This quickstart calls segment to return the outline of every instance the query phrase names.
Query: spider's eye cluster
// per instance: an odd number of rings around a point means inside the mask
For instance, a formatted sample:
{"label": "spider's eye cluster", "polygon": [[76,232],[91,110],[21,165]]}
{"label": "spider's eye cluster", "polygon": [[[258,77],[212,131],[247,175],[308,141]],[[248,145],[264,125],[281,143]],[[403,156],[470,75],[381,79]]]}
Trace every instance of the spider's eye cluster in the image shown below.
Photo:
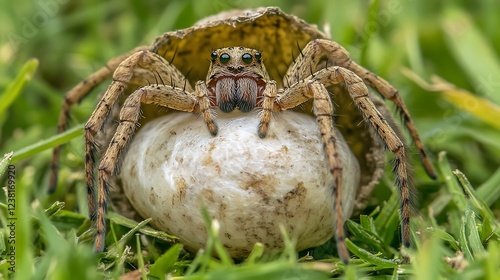
{"label": "spider's eye cluster", "polygon": [[[253,55],[249,53],[245,53],[241,56],[242,60],[245,64],[249,64],[253,62],[254,57],[258,63],[259,62],[260,64],[261,58],[261,52],[257,52]],[[224,53],[219,56],[217,52],[215,51],[211,53],[211,61],[214,62],[218,59],[220,63],[225,64],[229,62],[231,58],[229,54],[228,53]]]}

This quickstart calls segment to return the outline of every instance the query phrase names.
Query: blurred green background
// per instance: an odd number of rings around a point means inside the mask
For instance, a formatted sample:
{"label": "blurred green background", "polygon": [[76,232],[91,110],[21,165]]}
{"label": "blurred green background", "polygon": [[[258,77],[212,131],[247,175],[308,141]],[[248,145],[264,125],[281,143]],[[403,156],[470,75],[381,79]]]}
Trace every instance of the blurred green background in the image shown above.
{"label": "blurred green background", "polygon": [[[155,37],[167,31],[188,27],[203,17],[228,9],[264,6],[276,6],[322,28],[327,22],[333,39],[348,49],[353,59],[389,81],[399,89],[427,146],[430,156],[435,159],[440,151],[446,151],[452,166],[464,172],[473,186],[479,186],[496,174],[500,164],[500,135],[498,121],[500,98],[500,33],[497,28],[500,24],[500,0],[422,1],[399,0],[363,1],[277,1],[208,0],[170,1],[113,1],[26,0],[22,1],[2,1],[0,5],[0,93],[5,97],[9,85],[19,73],[24,63],[33,57],[39,60],[39,68],[19,96],[0,113],[0,152],[18,151],[38,141],[55,135],[60,107],[64,93],[74,85],[99,68],[109,59],[137,46],[151,43]],[[84,202],[80,197],[83,192],[83,141],[79,136],[66,146],[62,156],[60,187],[55,195],[47,196],[44,191],[47,187],[51,152],[47,150],[15,163],[23,181],[32,186],[34,196],[45,208],[57,199],[67,202],[66,210],[81,209]],[[426,206],[443,185],[443,177],[434,183],[426,177],[415,154],[415,180],[423,199],[420,204]],[[84,123],[92,111],[98,94],[107,86],[102,85],[72,111],[71,126]],[[439,92],[431,92],[415,82],[417,76],[429,82],[433,74],[464,90],[457,93],[450,85]],[[498,218],[500,206],[497,200],[491,208]],[[483,103],[469,96],[483,98],[487,103]],[[389,197],[381,193],[381,199]]]}

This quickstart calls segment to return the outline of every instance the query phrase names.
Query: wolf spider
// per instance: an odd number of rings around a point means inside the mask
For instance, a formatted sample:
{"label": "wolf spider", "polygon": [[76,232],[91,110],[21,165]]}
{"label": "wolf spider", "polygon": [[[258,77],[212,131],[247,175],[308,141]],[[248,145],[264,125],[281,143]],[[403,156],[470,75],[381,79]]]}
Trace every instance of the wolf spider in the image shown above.
{"label": "wolf spider", "polygon": [[[60,128],[65,126],[65,117],[71,105],[83,98],[92,87],[101,82],[113,71],[113,79],[85,126],[85,167],[89,214],[96,227],[95,251],[103,251],[106,231],[105,216],[110,177],[114,175],[119,165],[119,159],[135,130],[141,114],[141,104],[153,104],[167,108],[201,115],[209,133],[216,136],[218,129],[213,108],[218,107],[223,113],[238,110],[246,112],[258,107],[261,111],[257,134],[263,139],[266,135],[273,113],[291,109],[311,100],[329,169],[334,179],[334,208],[336,219],[335,234],[339,256],[346,263],[350,258],[344,241],[346,237],[342,219],[341,183],[343,174],[343,166],[339,158],[333,119],[334,109],[327,87],[343,83],[351,99],[369,125],[375,132],[389,151],[395,155],[394,170],[401,200],[400,211],[402,227],[402,244],[409,247],[410,242],[411,182],[409,178],[408,161],[403,141],[373,103],[365,83],[373,87],[384,97],[394,102],[420,153],[425,169],[430,176],[436,178],[435,172],[428,158],[413,122],[397,90],[387,82],[352,61],[343,47],[333,41],[316,39],[309,42],[290,66],[283,79],[283,87],[278,89],[276,81],[271,80],[263,62],[265,55],[254,49],[236,46],[217,49],[210,54],[210,67],[205,81],[197,81],[193,89],[184,76],[173,64],[154,52],[141,48],[109,62],[110,69],[104,68],[66,95],[60,122]],[[141,86],[126,98],[119,115],[119,124],[98,166],[97,200],[95,196],[94,169],[96,146],[96,134],[102,129],[111,109],[130,83]],[[326,67],[315,72],[316,67],[326,60]],[[54,185],[56,176],[55,170],[51,179]],[[54,166],[58,165],[56,149]]]}

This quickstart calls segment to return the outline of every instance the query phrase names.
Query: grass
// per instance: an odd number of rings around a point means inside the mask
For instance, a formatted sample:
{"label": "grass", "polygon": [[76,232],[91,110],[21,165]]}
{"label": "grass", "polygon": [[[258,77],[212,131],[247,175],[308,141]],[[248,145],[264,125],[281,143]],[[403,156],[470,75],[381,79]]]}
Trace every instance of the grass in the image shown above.
{"label": "grass", "polygon": [[[439,171],[439,180],[429,180],[415,158],[415,181],[419,194],[418,215],[413,219],[414,247],[406,252],[410,256],[411,264],[399,264],[398,199],[393,190],[393,179],[389,171],[373,194],[376,203],[346,223],[349,236],[348,246],[354,257],[348,267],[339,262],[332,243],[298,254],[289,239],[283,252],[272,256],[264,255],[262,246],[257,244],[248,259],[238,263],[229,258],[220,245],[215,230],[217,222],[206,219],[207,226],[212,229],[209,243],[204,251],[197,254],[188,253],[175,241],[175,237],[148,227],[147,222],[137,223],[112,212],[109,216],[111,246],[104,254],[94,254],[91,249],[92,231],[85,213],[85,196],[83,177],[83,148],[81,128],[96,102],[94,93],[72,111],[72,129],[62,135],[55,136],[58,115],[63,93],[86,76],[103,65],[106,60],[141,44],[146,44],[165,31],[191,26],[198,19],[221,10],[245,6],[244,1],[154,1],[138,4],[133,1],[88,1],[84,3],[52,0],[48,1],[1,2],[0,25],[5,28],[0,49],[0,154],[12,152],[0,161],[1,183],[7,187],[0,195],[0,274],[5,280],[11,277],[9,211],[9,187],[15,186],[15,257],[16,279],[89,279],[131,277],[161,279],[167,274],[174,279],[319,279],[337,277],[349,279],[365,278],[464,279],[495,279],[500,273],[500,236],[498,218],[500,214],[500,138],[498,123],[500,96],[500,36],[497,30],[500,20],[497,15],[500,5],[497,1],[373,1],[369,4],[343,1],[309,1],[307,7],[299,1],[255,1],[256,5],[275,5],[319,26],[328,21],[333,38],[347,48],[355,60],[390,81],[400,89]],[[58,190],[52,196],[46,193],[51,153],[50,147],[69,141],[64,151]],[[9,180],[15,167],[15,181]],[[210,257],[215,250],[221,258]]]}

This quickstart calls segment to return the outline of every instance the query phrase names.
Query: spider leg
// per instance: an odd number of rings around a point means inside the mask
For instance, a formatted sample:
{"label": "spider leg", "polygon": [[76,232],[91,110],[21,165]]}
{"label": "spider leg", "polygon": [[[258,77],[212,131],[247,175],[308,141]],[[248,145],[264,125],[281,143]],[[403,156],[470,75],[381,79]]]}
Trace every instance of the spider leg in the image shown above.
{"label": "spider leg", "polygon": [[272,112],[274,108],[274,104],[277,92],[277,87],[275,81],[268,81],[263,95],[262,110],[260,116],[260,121],[258,127],[258,134],[260,138],[264,138],[266,136],[270,121],[271,121]]}
{"label": "spider leg", "polygon": [[333,132],[333,122],[332,118],[333,108],[326,87],[344,82],[351,98],[361,112],[363,116],[390,151],[395,155],[394,170],[401,201],[400,210],[403,245],[408,247],[410,243],[410,221],[412,192],[408,172],[406,153],[404,144],[392,127],[379,111],[373,101],[369,98],[368,89],[361,78],[351,71],[342,67],[335,66],[323,69],[291,85],[275,100],[275,105],[284,110],[295,107],[313,97],[314,112],[317,118],[330,171],[335,179],[334,193],[336,224],[336,238],[339,255],[343,261],[347,263],[349,258],[345,244],[345,235],[343,227],[343,216],[341,190],[342,167],[338,157],[335,136]]}
{"label": "spider leg", "polygon": [[[61,111],[59,116],[57,130],[58,134],[63,133],[67,128],[67,126],[71,108],[74,104],[78,103],[86,97],[92,90],[94,88],[110,77],[121,62],[134,53],[142,50],[146,50],[147,46],[144,46],[133,49],[133,50],[122,55],[109,60],[106,65],[90,75],[67,92],[64,97],[61,107]],[[53,149],[49,186],[49,192],[51,193],[55,191],[58,179],[58,169],[60,157],[60,154],[62,146],[58,146]]]}
{"label": "spider leg", "polygon": [[339,256],[343,262],[348,263],[349,259],[349,254],[345,242],[345,231],[343,225],[344,221],[344,217],[342,205],[342,180],[343,174],[342,169],[342,163],[338,151],[337,139],[333,127],[333,113],[334,111],[331,99],[327,90],[321,81],[312,76],[305,79],[301,80],[288,88],[275,100],[274,105],[279,110],[284,110],[293,108],[310,99],[313,99],[313,111],[317,121],[329,169],[334,179],[333,190],[334,203],[333,208],[335,215],[335,235]]}
{"label": "spider leg", "polygon": [[[336,65],[350,70],[363,79],[364,82],[375,89],[379,94],[393,102],[396,106],[397,110],[401,115],[405,125],[409,132],[420,154],[421,160],[425,170],[429,176],[434,179],[437,178],[437,174],[430,160],[425,151],[425,147],[419,135],[415,125],[397,89],[385,80],[378,76],[351,60],[347,51],[337,43],[332,41],[321,39],[316,39],[308,43],[297,58],[295,63],[289,68],[283,80],[286,87],[289,86],[288,81],[294,83],[311,75],[311,69],[317,70],[318,66],[322,68]],[[328,65],[321,65],[325,60]]]}
{"label": "spider leg", "polygon": [[[147,51],[140,51],[130,56],[121,63],[116,69],[113,75],[113,80],[97,105],[85,126],[84,136],[86,140],[85,143],[85,162],[87,193],[90,219],[94,220],[96,213],[94,187],[94,167],[96,147],[96,143],[95,136],[103,127],[108,116],[119,97],[123,95],[130,84],[147,84],[158,79],[158,78],[165,83],[183,86],[184,77],[174,66],[168,63],[165,59],[154,53]],[[190,86],[185,90],[192,91]]]}
{"label": "spider leg", "polygon": [[[106,232],[106,223],[105,219],[107,204],[106,206],[109,189],[109,179],[117,172],[121,157],[136,128],[141,112],[141,104],[153,104],[181,111],[199,113],[201,113],[211,133],[216,133],[217,127],[213,119],[208,96],[208,90],[204,82],[200,81],[196,85],[195,95],[184,90],[185,89],[167,85],[151,85],[140,88],[130,95],[126,100],[120,112],[119,123],[115,133],[102,159],[99,164],[98,173],[98,185],[96,222],[96,235],[94,247],[95,251],[99,252],[103,250]],[[86,138],[86,146],[92,145],[92,139]]]}

